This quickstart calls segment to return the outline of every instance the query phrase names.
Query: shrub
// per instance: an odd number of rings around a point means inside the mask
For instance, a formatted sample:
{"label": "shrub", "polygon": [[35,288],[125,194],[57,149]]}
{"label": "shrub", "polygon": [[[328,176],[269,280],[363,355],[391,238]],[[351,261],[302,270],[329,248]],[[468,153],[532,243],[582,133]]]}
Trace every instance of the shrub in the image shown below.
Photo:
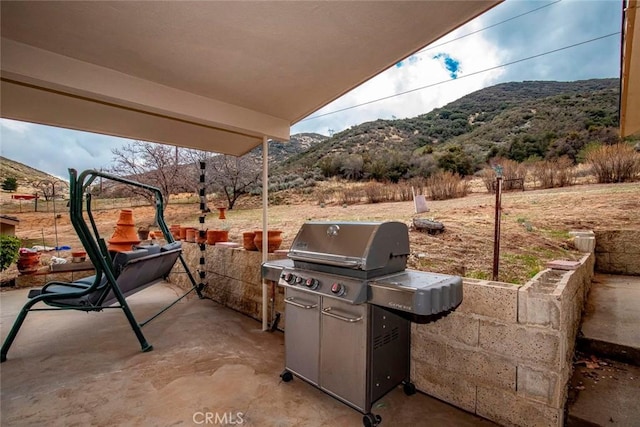
{"label": "shrub", "polygon": [[385,188],[380,184],[373,182],[369,182],[364,188],[365,197],[367,202],[372,204],[375,203],[379,203],[385,201]]}
{"label": "shrub", "polygon": [[394,199],[398,201],[409,201],[413,200],[412,191],[412,187],[409,181],[403,180],[397,184],[394,188],[395,190]]}
{"label": "shrub", "polygon": [[[524,183],[527,174],[527,170],[525,165],[509,159],[497,158],[492,162],[496,165],[502,167],[503,182],[502,187],[504,191],[516,189],[524,190]],[[481,174],[484,185],[490,193],[495,193],[496,173],[493,168],[485,168]]]}
{"label": "shrub", "polygon": [[427,193],[432,200],[442,200],[463,197],[467,195],[469,191],[468,182],[463,179],[457,174],[447,171],[434,174],[428,178],[426,183]]}
{"label": "shrub", "polygon": [[14,236],[0,235],[0,271],[3,271],[7,268],[17,260],[19,255],[19,250],[21,243],[20,239],[19,239]]}
{"label": "shrub", "polygon": [[472,159],[459,145],[454,145],[447,148],[447,149],[438,159],[437,163],[441,169],[459,174],[463,176],[473,174],[474,170],[474,167]]}
{"label": "shrub", "polygon": [[346,187],[340,194],[340,203],[349,205],[350,204],[355,204],[360,203],[362,197],[362,193],[359,189],[350,187]]}
{"label": "shrub", "polygon": [[384,202],[395,201],[396,197],[396,193],[397,185],[389,184],[385,184],[374,182],[370,182],[364,186],[364,192],[365,198],[367,203],[379,203]]}
{"label": "shrub", "polygon": [[637,179],[640,172],[640,153],[637,153],[630,145],[620,143],[612,145],[599,147],[589,152],[586,156],[587,163],[591,165],[592,170],[596,178],[599,183],[610,183],[631,181]]}
{"label": "shrub", "polygon": [[573,170],[573,162],[566,155],[559,158],[551,160],[541,160],[530,163],[534,180],[534,187],[538,182],[541,188],[546,188],[561,187],[573,185],[575,178]]}

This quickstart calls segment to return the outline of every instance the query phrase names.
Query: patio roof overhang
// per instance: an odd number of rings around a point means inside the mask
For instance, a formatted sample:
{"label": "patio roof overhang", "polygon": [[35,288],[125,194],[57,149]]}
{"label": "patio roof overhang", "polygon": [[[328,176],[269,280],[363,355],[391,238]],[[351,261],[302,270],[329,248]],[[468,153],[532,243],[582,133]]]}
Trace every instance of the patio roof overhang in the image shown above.
{"label": "patio roof overhang", "polygon": [[475,0],[471,1],[273,2],[145,2],[141,1],[85,2],[65,1],[41,2],[1,1],[1,117],[129,138],[171,144],[240,156],[261,144],[265,138],[288,140],[291,125],[406,57],[499,3],[502,0]]}
{"label": "patio roof overhang", "polygon": [[620,136],[625,137],[640,133],[640,20],[638,18],[640,14],[639,9],[639,5],[637,0],[630,0],[626,2],[624,13],[622,51],[621,85],[620,116]]}

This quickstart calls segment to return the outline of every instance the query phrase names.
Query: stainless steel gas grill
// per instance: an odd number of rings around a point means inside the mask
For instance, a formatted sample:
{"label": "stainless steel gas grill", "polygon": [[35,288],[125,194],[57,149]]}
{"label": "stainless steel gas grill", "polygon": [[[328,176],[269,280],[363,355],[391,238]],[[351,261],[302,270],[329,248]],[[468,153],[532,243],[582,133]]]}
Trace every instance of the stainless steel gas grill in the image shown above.
{"label": "stainless steel gas grill", "polygon": [[409,250],[408,230],[405,224],[397,222],[372,223],[352,222],[307,222],[300,229],[288,254],[288,260],[267,262],[263,266],[263,276],[285,287],[285,369],[281,376],[286,383],[296,375],[363,413],[364,426],[375,426],[381,422],[381,417],[370,412],[373,403],[399,384],[403,384],[405,394],[414,394],[415,388],[409,379],[410,320],[428,321],[452,310],[462,302],[462,280],[458,277],[405,269]]}

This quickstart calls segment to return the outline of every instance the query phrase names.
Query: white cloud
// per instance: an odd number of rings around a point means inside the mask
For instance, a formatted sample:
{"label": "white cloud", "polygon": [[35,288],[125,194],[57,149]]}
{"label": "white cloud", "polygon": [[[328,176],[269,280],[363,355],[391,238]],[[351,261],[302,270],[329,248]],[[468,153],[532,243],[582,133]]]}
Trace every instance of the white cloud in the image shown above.
{"label": "white cloud", "polygon": [[19,134],[23,134],[27,133],[32,125],[30,123],[7,119],[2,119],[0,122],[0,127],[4,128],[8,130]]}
{"label": "white cloud", "polygon": [[0,119],[1,152],[2,156],[28,165],[63,179],[68,179],[68,168],[73,168],[77,170],[108,168],[112,158],[111,149],[122,146],[131,140],[90,133],[10,120]]}
{"label": "white cloud", "polygon": [[[468,76],[474,72],[498,66],[503,60],[499,47],[478,36],[462,39],[456,42],[426,50],[402,62],[402,66],[395,66],[380,74],[317,112],[313,117],[362,104],[396,94],[419,89],[412,92],[315,119],[302,121],[293,127],[292,132],[314,131],[327,134],[329,129],[339,131],[356,124],[381,118],[404,118],[420,115],[442,106],[476,90],[495,84],[503,73],[501,68],[489,72]],[[460,63],[460,71],[456,80],[452,80],[449,72],[443,65],[441,60],[433,58],[437,53],[444,53]],[[450,37],[455,38],[461,34],[477,29],[481,24],[477,22],[453,33]]]}
{"label": "white cloud", "polygon": [[[388,96],[429,85],[433,86],[404,95],[311,120],[299,122],[292,128],[291,133],[314,132],[329,134],[330,128],[336,132],[361,123],[378,119],[403,118],[423,114],[477,90],[506,81],[539,80],[572,80],[609,77],[617,77],[619,70],[619,37],[613,37],[513,65],[470,76],[475,72],[593,38],[620,30],[621,3],[617,0],[580,1],[576,0],[543,3],[536,0],[508,0],[435,43],[436,47],[405,61],[402,67],[393,67],[317,112],[316,115],[354,106]],[[111,149],[126,144],[129,140],[8,120],[0,120],[0,147],[2,155],[64,178],[68,177],[67,168],[71,167],[79,170],[108,167],[112,159]],[[460,63],[461,70],[458,79],[452,81],[442,62],[432,58],[436,53],[445,53]],[[493,27],[465,37],[460,37],[493,25]],[[540,9],[519,18],[512,18],[536,9]]]}

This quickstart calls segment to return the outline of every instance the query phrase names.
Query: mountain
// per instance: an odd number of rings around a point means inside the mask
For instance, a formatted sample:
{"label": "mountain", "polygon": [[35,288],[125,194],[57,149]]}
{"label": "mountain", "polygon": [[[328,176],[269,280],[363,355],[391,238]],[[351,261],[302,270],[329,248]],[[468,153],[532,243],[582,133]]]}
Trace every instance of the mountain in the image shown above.
{"label": "mountain", "polygon": [[[300,154],[325,141],[329,137],[315,133],[298,133],[290,136],[289,142],[269,141],[268,155],[270,165],[275,165],[284,161],[295,155]],[[262,146],[260,146],[251,151],[251,155],[255,156],[259,159],[262,159]]]}
{"label": "mountain", "polygon": [[32,194],[39,190],[39,184],[43,181],[49,181],[53,183],[58,183],[56,188],[60,188],[64,193],[68,193],[68,183],[61,179],[16,161],[0,156],[0,182],[4,182],[5,179],[11,177],[16,179],[18,184],[18,193],[23,193]]}
{"label": "mountain", "polygon": [[301,172],[317,168],[326,176],[340,175],[346,178],[365,179],[373,178],[395,180],[429,172],[439,167],[470,175],[493,157],[500,156],[522,161],[530,157],[550,158],[567,155],[575,161],[586,144],[593,142],[610,142],[617,139],[619,79],[594,79],[574,82],[533,81],[505,83],[474,92],[433,111],[413,118],[394,120],[379,120],[363,123],[336,134],[285,161],[274,168],[274,175],[285,170]]}

